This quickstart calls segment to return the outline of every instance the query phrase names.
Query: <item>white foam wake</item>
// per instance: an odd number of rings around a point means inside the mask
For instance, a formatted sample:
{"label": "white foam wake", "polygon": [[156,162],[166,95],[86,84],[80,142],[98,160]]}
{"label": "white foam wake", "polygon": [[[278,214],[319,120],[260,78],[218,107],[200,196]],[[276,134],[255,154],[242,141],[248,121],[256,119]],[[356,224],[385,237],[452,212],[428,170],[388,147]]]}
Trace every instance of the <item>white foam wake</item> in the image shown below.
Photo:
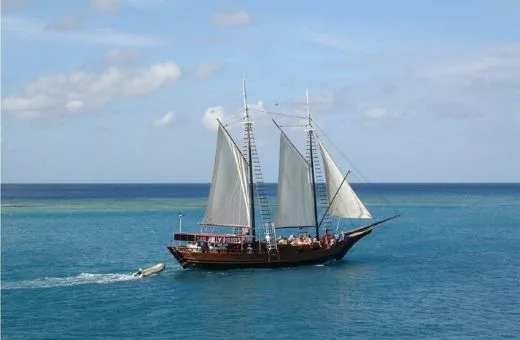
{"label": "white foam wake", "polygon": [[27,289],[40,288],[63,287],[90,284],[106,284],[137,279],[130,274],[124,274],[110,273],[106,274],[82,273],[77,275],[68,277],[48,277],[31,280],[6,282],[2,282],[2,289]]}

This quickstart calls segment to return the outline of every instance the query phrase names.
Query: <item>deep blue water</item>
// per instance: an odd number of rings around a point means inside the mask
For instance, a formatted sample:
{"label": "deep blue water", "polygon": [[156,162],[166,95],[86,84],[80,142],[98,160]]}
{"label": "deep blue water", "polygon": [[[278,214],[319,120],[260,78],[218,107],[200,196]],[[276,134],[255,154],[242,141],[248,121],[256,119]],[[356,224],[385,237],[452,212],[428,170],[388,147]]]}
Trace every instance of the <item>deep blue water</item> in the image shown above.
{"label": "deep blue water", "polygon": [[[397,209],[403,216],[383,226],[357,244],[344,260],[321,266],[271,270],[242,270],[215,272],[182,271],[165,249],[178,225],[177,212],[184,212],[183,228],[193,228],[202,216],[208,184],[181,184],[65,185],[2,185],[1,273],[2,339],[108,338],[234,338],[245,339],[342,338],[351,337],[377,339],[398,338],[519,338],[520,327],[520,184],[375,184],[354,186],[374,215],[387,216]],[[157,276],[139,280],[129,274],[137,268],[159,262],[166,262],[166,271]],[[277,189],[272,184],[267,190],[272,197]]]}

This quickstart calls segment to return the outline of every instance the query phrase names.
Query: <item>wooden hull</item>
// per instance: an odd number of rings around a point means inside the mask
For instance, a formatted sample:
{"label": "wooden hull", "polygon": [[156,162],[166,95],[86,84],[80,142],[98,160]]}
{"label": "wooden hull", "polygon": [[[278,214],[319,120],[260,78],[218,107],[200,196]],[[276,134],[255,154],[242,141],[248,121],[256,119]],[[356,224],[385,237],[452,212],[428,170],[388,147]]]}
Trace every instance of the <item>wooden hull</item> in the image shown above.
{"label": "wooden hull", "polygon": [[333,246],[328,248],[321,248],[313,249],[308,246],[287,246],[279,247],[277,252],[273,252],[269,254],[264,251],[257,250],[250,253],[246,251],[218,251],[202,252],[194,251],[185,247],[167,246],[168,250],[176,259],[184,269],[195,268],[195,269],[218,270],[248,268],[268,268],[289,267],[305,265],[319,264],[334,260],[338,260],[342,259],[351,247],[362,238],[372,232],[371,228],[352,233],[345,235],[344,240],[337,243]]}

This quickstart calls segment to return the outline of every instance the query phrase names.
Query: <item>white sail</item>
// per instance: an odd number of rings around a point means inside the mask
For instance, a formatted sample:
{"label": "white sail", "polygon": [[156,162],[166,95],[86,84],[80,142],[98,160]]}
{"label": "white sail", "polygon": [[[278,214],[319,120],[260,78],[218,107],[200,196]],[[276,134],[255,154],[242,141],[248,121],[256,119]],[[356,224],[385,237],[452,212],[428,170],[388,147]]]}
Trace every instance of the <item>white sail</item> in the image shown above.
{"label": "white sail", "polygon": [[292,144],[284,133],[280,134],[280,150],[278,183],[276,203],[276,213],[274,217],[274,223],[276,227],[293,226],[315,226],[313,194],[309,176],[309,166],[307,162]]}
{"label": "white sail", "polygon": [[339,169],[322,143],[319,140],[320,149],[322,157],[324,163],[327,189],[329,202],[330,205],[329,212],[332,216],[347,218],[372,218],[370,213],[359,199],[347,181],[343,181],[344,176]]}
{"label": "white sail", "polygon": [[217,146],[214,165],[212,181],[207,206],[202,224],[234,226],[251,226],[250,205],[250,194],[248,176],[248,164],[240,151],[223,127],[219,123],[217,142]]}

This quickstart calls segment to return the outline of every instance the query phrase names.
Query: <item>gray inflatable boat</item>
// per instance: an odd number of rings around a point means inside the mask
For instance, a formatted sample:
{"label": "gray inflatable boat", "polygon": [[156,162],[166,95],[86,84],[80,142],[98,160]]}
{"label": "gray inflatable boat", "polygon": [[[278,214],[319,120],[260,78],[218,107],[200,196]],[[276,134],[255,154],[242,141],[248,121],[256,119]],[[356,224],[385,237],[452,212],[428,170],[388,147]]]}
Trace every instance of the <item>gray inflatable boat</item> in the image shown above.
{"label": "gray inflatable boat", "polygon": [[165,266],[163,263],[159,263],[155,265],[150,267],[144,268],[146,269],[139,268],[139,270],[132,275],[135,277],[141,278],[145,277],[160,273],[160,272],[164,270]]}

